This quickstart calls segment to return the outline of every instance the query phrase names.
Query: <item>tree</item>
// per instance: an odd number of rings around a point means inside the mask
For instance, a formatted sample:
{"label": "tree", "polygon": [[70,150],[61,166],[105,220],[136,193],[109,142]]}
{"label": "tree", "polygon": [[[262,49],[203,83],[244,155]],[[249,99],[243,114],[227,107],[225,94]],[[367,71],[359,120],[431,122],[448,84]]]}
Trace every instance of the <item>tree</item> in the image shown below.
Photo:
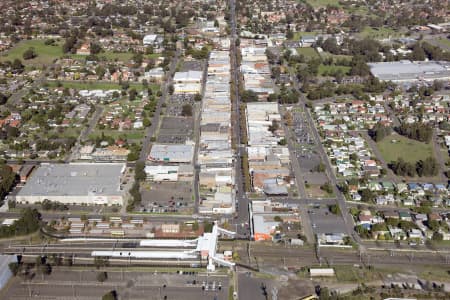
{"label": "tree", "polygon": [[137,93],[136,89],[133,88],[129,90],[129,99],[130,101],[134,101],[135,100],[138,93]]}
{"label": "tree", "polygon": [[192,106],[189,104],[185,104],[182,106],[182,110],[181,115],[184,116],[192,116]]}
{"label": "tree", "polygon": [[140,181],[142,181],[146,179],[145,167],[145,163],[140,161],[138,162],[136,162],[135,171],[135,180]]}
{"label": "tree", "polygon": [[22,73],[24,70],[24,66],[21,61],[22,60],[15,58],[17,59],[13,59],[15,60],[13,61],[11,66],[14,71],[18,73]]}
{"label": "tree", "polygon": [[321,189],[329,194],[332,194],[333,193],[333,189],[331,184],[328,182],[324,183],[324,184],[320,186],[320,190]]}
{"label": "tree", "polygon": [[152,124],[150,120],[151,119],[145,118],[143,120],[143,126],[146,127],[152,126],[150,125]]}
{"label": "tree", "polygon": [[117,300],[118,298],[117,292],[114,290],[113,290],[109,292],[104,295],[103,294],[102,300]]}
{"label": "tree", "polygon": [[278,215],[274,217],[274,221],[277,222],[281,222],[284,220],[279,216]]}
{"label": "tree", "polygon": [[0,105],[6,104],[6,103],[9,98],[9,96],[2,93],[0,93]]}
{"label": "tree", "polygon": [[369,134],[375,142],[378,142],[382,140],[387,136],[391,134],[392,131],[391,128],[380,123],[377,123],[373,128],[369,130]]}
{"label": "tree", "polygon": [[99,272],[96,277],[97,279],[97,281],[102,282],[106,281],[108,277],[107,274],[107,272]]}
{"label": "tree", "polygon": [[15,276],[17,275],[20,269],[20,264],[17,262],[12,262],[8,264],[8,266],[12,274]]}
{"label": "tree", "polygon": [[202,98],[200,94],[198,93],[197,92],[194,96],[194,100],[197,101],[197,102],[202,100]]}
{"label": "tree", "polygon": [[199,230],[199,226],[198,221],[195,221],[192,226],[192,230],[195,232],[197,232]]}
{"label": "tree", "polygon": [[37,54],[33,47],[31,47],[27,49],[23,54],[23,59],[26,60],[32,59],[38,56],[37,55]]}
{"label": "tree", "polygon": [[248,102],[254,102],[258,101],[258,95],[252,90],[244,90],[241,94],[240,96],[242,101],[247,103]]}
{"label": "tree", "polygon": [[328,207],[330,212],[333,214],[338,215],[340,214],[340,209],[338,205],[334,204],[335,205],[331,205]]}
{"label": "tree", "polygon": [[272,119],[272,124],[268,126],[268,131],[272,132],[273,135],[280,127],[279,123],[280,122],[274,119],[273,121]]}
{"label": "tree", "polygon": [[443,234],[439,232],[435,231],[432,236],[432,240],[435,241],[442,241],[443,239]]}
{"label": "tree", "polygon": [[92,42],[91,41],[90,48],[90,54],[93,55],[99,54],[102,50],[102,48],[99,44]]}

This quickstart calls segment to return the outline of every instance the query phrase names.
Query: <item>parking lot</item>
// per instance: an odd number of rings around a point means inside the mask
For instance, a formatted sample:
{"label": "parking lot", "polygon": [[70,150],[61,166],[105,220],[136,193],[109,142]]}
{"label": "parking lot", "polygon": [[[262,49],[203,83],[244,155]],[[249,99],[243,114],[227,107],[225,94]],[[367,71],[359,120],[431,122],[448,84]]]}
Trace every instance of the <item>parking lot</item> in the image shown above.
{"label": "parking lot", "polygon": [[315,234],[330,233],[341,233],[346,232],[346,228],[343,221],[342,217],[339,215],[335,215],[330,212],[329,211],[327,206],[313,206],[308,207],[308,213],[311,219],[311,223],[313,230]]}
{"label": "parking lot", "polygon": [[142,199],[141,206],[141,210],[144,211],[159,213],[168,212],[192,212],[195,203],[192,199],[192,187],[191,182],[163,182],[159,183],[147,182],[142,185],[141,190]]}
{"label": "parking lot", "polygon": [[208,275],[188,272],[187,274],[165,273],[151,271],[145,272],[121,270],[107,271],[107,280],[101,283],[96,279],[99,271],[66,269],[62,270],[53,270],[51,274],[44,277],[38,276],[26,281],[19,277],[15,278],[7,288],[0,293],[0,298],[5,299],[46,299],[100,299],[107,291],[115,290],[120,299],[186,299],[191,300],[204,299],[228,299],[228,288],[229,280],[227,276],[218,274]]}
{"label": "parking lot", "polygon": [[193,71],[202,71],[205,64],[205,61],[201,60],[184,60],[181,66],[180,71],[185,72],[190,70]]}
{"label": "parking lot", "polygon": [[182,109],[183,105],[189,104],[189,105],[193,106],[195,102],[194,97],[196,96],[192,94],[173,94],[167,102],[166,110],[166,114],[170,116],[182,116]]}
{"label": "parking lot", "polygon": [[163,143],[167,144],[172,143],[183,143],[187,140],[193,138],[194,118],[190,117],[183,118],[181,117],[164,117],[162,121],[157,139],[158,143]]}
{"label": "parking lot", "polygon": [[[319,154],[319,145],[316,145],[312,131],[307,121],[304,112],[299,109],[293,111],[292,115],[293,129],[296,142],[295,154],[300,166],[300,170],[305,184],[307,196],[314,198],[322,198],[327,196],[326,193],[320,190],[320,186],[330,181],[325,171],[325,166]],[[317,168],[322,164],[322,169]]]}

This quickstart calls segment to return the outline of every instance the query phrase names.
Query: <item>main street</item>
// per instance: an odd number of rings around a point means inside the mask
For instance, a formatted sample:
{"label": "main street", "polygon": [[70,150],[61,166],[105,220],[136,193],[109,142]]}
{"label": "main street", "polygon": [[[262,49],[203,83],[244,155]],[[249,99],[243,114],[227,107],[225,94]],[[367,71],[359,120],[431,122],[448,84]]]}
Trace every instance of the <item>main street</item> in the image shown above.
{"label": "main street", "polygon": [[241,224],[249,221],[249,213],[248,208],[249,202],[245,192],[243,178],[242,162],[241,159],[246,150],[245,145],[241,144],[240,104],[239,87],[239,66],[237,60],[238,50],[236,46],[237,35],[236,24],[235,0],[230,0],[230,22],[231,32],[230,41],[231,45],[230,48],[232,79],[234,83],[234,110],[233,134],[235,138],[236,147],[235,172],[236,201],[239,201],[236,206],[237,212],[237,218],[233,223]]}

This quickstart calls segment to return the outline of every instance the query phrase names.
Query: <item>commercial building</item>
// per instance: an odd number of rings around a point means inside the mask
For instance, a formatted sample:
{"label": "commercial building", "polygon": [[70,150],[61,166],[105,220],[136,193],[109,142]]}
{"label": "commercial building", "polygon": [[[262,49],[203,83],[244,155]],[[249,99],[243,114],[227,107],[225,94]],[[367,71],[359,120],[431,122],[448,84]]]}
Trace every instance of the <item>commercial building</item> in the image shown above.
{"label": "commercial building", "polygon": [[199,153],[198,151],[197,163],[200,167],[199,180],[199,186],[201,201],[199,209],[199,213],[212,214],[230,214],[235,211],[234,166],[234,153],[231,146],[231,110],[230,87],[230,62],[229,51],[211,51],[208,63],[207,76],[204,96],[202,100],[202,106],[200,126]]}
{"label": "commercial building", "polygon": [[201,93],[201,90],[203,78],[203,72],[199,71],[188,71],[186,72],[176,72],[173,79],[174,85],[174,94],[192,94]]}
{"label": "commercial building", "polygon": [[291,222],[300,222],[298,215],[298,208],[296,205],[284,204],[277,202],[273,202],[270,200],[254,200],[249,203],[251,237],[256,241],[271,241],[276,233],[277,232],[277,228],[282,222],[277,218],[283,219],[287,219]]}
{"label": "commercial building", "polygon": [[40,165],[32,174],[25,185],[15,197],[17,202],[31,204],[48,200],[68,204],[90,204],[123,205],[125,192],[122,183],[122,176],[126,168],[125,164],[119,163],[81,163],[59,164],[49,164],[45,163]]}
{"label": "commercial building", "polygon": [[163,144],[153,144],[151,151],[148,157],[149,161],[157,162],[172,163],[192,163],[193,158],[194,146],[191,142],[186,144],[169,144],[171,145]]}
{"label": "commercial building", "polygon": [[385,62],[369,63],[372,75],[383,81],[390,81],[398,83],[413,83],[422,81],[429,82],[436,80],[450,80],[450,62],[436,61],[415,61],[415,62],[404,60],[403,61],[393,62]]}
{"label": "commercial building", "polygon": [[147,165],[144,170],[147,176],[147,180],[156,182],[169,181],[175,182],[178,181],[191,181],[193,178],[193,167],[190,165],[181,164],[183,165],[162,165],[164,166],[158,165],[155,166],[151,165]]}
{"label": "commercial building", "polygon": [[159,47],[159,46],[163,41],[163,37],[155,34],[147,34],[149,35],[145,35],[143,39],[143,44],[144,46],[148,46]]}

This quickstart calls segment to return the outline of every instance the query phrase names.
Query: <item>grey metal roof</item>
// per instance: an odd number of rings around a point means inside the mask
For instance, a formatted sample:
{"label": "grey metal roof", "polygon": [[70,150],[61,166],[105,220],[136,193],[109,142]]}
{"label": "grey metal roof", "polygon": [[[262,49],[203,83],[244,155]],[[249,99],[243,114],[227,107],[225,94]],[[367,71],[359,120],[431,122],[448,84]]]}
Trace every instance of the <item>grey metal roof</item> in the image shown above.
{"label": "grey metal roof", "polygon": [[389,62],[369,63],[372,74],[382,80],[413,80],[421,78],[425,79],[429,78],[434,79],[444,78],[450,76],[450,64],[445,62],[432,61],[422,62],[400,61],[396,62]]}
{"label": "grey metal roof", "polygon": [[120,181],[123,169],[125,168],[125,164],[115,163],[75,163],[71,164],[43,164],[34,172],[25,185],[19,192],[17,196],[40,196],[44,195],[55,196],[85,196],[92,195],[103,196],[121,195],[124,193],[120,189]]}

